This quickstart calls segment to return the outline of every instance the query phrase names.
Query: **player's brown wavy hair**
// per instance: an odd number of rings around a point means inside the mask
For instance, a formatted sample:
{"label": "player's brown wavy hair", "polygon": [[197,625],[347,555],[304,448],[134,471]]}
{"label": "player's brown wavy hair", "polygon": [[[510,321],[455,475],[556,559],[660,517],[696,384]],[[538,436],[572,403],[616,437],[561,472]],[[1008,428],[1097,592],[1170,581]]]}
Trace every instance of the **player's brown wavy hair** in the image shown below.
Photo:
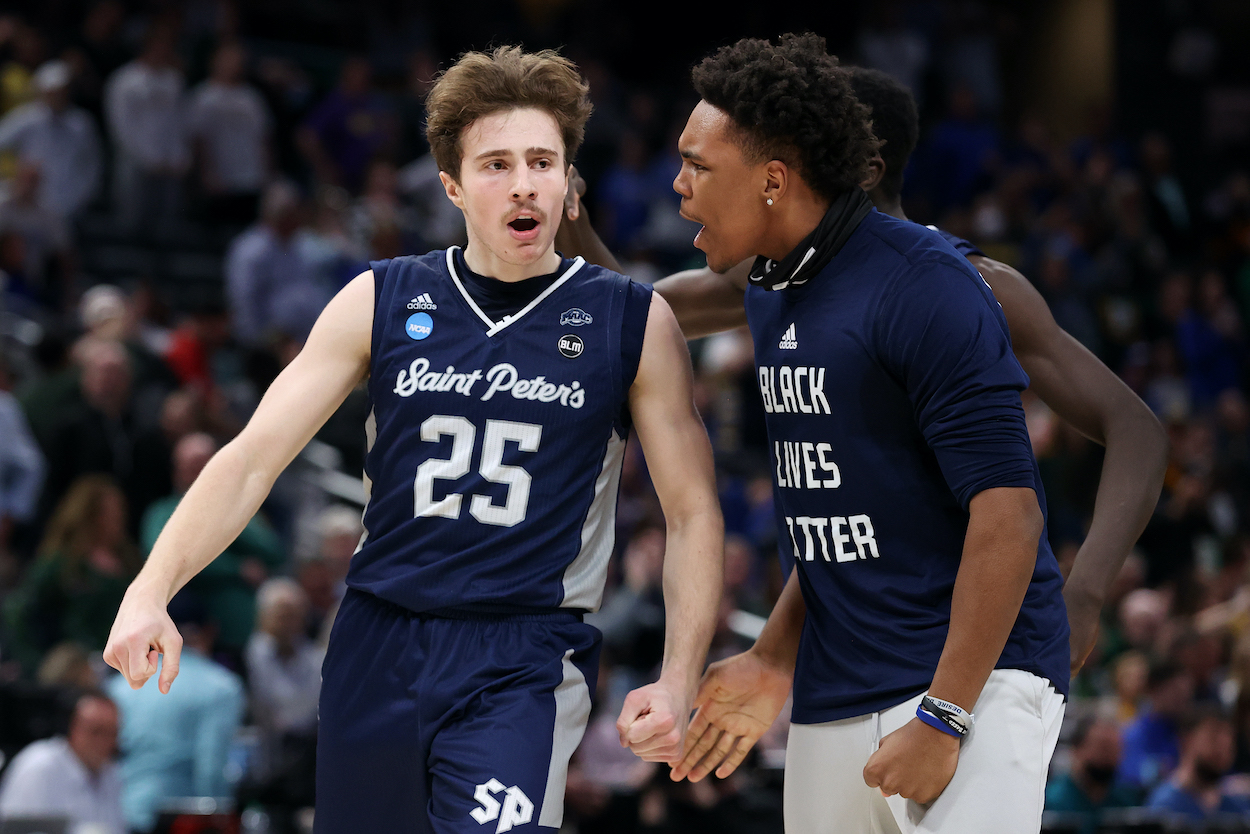
{"label": "player's brown wavy hair", "polygon": [[748,38],[724,47],[693,68],[692,79],[696,92],[708,103],[727,114],[739,130],[738,142],[745,156],[753,162],[776,158],[796,170],[812,189],[830,201],[859,184],[867,173],[868,162],[881,144],[873,134],[869,111],[853,94],[849,74],[827,50],[824,38],[810,34],[783,34],[776,45],[767,40]]}
{"label": "player's brown wavy hair", "polygon": [[518,108],[536,108],[550,113],[557,123],[564,143],[565,163],[571,163],[584,138],[585,125],[592,111],[588,86],[573,63],[552,50],[528,53],[516,46],[503,46],[488,52],[467,52],[451,67],[439,75],[426,100],[428,142],[439,169],[458,181],[462,157],[461,140],[464,130],[477,120],[500,111]]}

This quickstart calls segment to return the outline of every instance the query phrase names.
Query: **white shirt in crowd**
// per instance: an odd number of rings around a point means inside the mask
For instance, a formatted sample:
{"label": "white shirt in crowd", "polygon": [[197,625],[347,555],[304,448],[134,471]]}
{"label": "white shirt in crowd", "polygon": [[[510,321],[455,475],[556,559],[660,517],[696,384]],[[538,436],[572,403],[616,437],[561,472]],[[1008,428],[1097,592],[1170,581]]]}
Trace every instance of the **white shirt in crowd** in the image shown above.
{"label": "white shirt in crowd", "polygon": [[33,742],[15,756],[0,784],[0,820],[28,817],[63,817],[70,820],[72,834],[125,834],[126,828],[121,807],[121,782],[116,765],[110,762],[98,775],[90,773],[62,736]]}
{"label": "white shirt in crowd", "polygon": [[324,650],[311,641],[303,640],[291,658],[279,656],[276,642],[271,635],[261,631],[255,631],[249,640],[245,654],[253,705],[260,721],[268,731],[280,733],[310,733],[316,729]]}
{"label": "white shirt in crowd", "polygon": [[267,175],[266,144],[271,128],[271,121],[265,102],[258,92],[246,84],[228,85],[209,79],[196,87],[191,96],[187,119],[189,136],[203,143],[207,167],[212,177],[225,191],[239,193],[257,193],[263,186]]}
{"label": "white shirt in crowd", "polygon": [[0,517],[10,517],[19,521],[28,521],[34,514],[46,471],[45,459],[32,434],[25,416],[15,397],[7,391],[0,391]]}
{"label": "white shirt in crowd", "polygon": [[189,156],[184,120],[184,80],[181,71],[168,67],[156,68],[136,59],[120,68],[107,81],[105,91],[105,110],[110,132],[121,155],[143,169],[182,169],[188,164]]}
{"label": "white shirt in crowd", "polygon": [[58,113],[41,100],[16,107],[0,120],[0,150],[13,151],[21,161],[38,165],[41,173],[39,200],[41,206],[62,217],[71,217],[82,209],[95,194],[100,184],[101,162],[100,140],[93,119],[85,110],[72,106]]}

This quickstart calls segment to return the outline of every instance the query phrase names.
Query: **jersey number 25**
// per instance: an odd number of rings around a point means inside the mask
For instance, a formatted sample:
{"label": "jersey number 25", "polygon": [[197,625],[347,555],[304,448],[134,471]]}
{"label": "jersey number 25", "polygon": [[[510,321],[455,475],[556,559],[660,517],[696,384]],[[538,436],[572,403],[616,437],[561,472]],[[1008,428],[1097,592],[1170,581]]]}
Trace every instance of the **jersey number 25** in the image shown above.
{"label": "jersey number 25", "polygon": [[[472,495],[469,512],[481,523],[507,527],[513,526],[525,519],[532,478],[523,467],[502,463],[506,441],[514,441],[522,452],[537,452],[543,430],[540,425],[500,420],[486,420],[478,471],[486,481],[506,485],[508,489],[503,505],[496,505],[489,495]],[[444,436],[452,437],[452,451],[449,459],[431,458],[418,465],[414,488],[414,512],[417,517],[460,518],[462,494],[451,492],[434,501],[434,479],[457,480],[469,474],[476,430],[475,425],[463,416],[433,415],[421,424],[422,441],[437,442]]]}

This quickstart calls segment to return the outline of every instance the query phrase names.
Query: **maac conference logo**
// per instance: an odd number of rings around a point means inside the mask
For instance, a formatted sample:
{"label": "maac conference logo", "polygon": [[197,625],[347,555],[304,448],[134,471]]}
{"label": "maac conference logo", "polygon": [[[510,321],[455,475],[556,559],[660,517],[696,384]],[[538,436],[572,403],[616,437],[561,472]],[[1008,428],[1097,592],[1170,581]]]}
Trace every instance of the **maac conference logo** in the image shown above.
{"label": "maac conference logo", "polygon": [[558,349],[561,354],[568,358],[576,358],[580,356],[584,350],[584,341],[579,337],[572,334],[567,334],[560,337],[558,344]]}
{"label": "maac conference logo", "polygon": [[[481,806],[470,811],[472,818],[482,825],[498,819],[498,824],[495,830],[496,834],[503,834],[518,825],[523,825],[531,821],[533,809],[532,801],[516,786],[507,788],[494,777],[487,782],[476,786],[474,798]],[[494,795],[504,792],[504,800],[502,804]]]}
{"label": "maac conference logo", "polygon": [[593,320],[592,316],[580,308],[572,308],[561,314],[559,322],[561,326],[581,326],[591,324]]}
{"label": "maac conference logo", "polygon": [[405,328],[405,332],[411,339],[420,341],[425,339],[431,335],[433,326],[433,322],[431,316],[424,312],[418,312],[410,316],[407,320]]}

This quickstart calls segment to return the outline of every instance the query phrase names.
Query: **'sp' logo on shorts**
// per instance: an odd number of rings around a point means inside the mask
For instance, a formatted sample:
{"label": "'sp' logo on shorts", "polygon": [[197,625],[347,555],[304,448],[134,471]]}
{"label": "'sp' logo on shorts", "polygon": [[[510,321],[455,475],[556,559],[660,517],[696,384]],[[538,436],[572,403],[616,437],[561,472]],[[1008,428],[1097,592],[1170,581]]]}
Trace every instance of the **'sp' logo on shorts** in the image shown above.
{"label": "'sp' logo on shorts", "polygon": [[431,316],[424,312],[418,312],[410,316],[407,320],[405,327],[406,334],[413,340],[424,340],[432,334],[433,323]]}
{"label": "'sp' logo on shorts", "polygon": [[568,334],[560,337],[558,344],[558,349],[561,354],[568,358],[576,358],[580,356],[584,350],[584,343],[582,339],[576,335]]}

